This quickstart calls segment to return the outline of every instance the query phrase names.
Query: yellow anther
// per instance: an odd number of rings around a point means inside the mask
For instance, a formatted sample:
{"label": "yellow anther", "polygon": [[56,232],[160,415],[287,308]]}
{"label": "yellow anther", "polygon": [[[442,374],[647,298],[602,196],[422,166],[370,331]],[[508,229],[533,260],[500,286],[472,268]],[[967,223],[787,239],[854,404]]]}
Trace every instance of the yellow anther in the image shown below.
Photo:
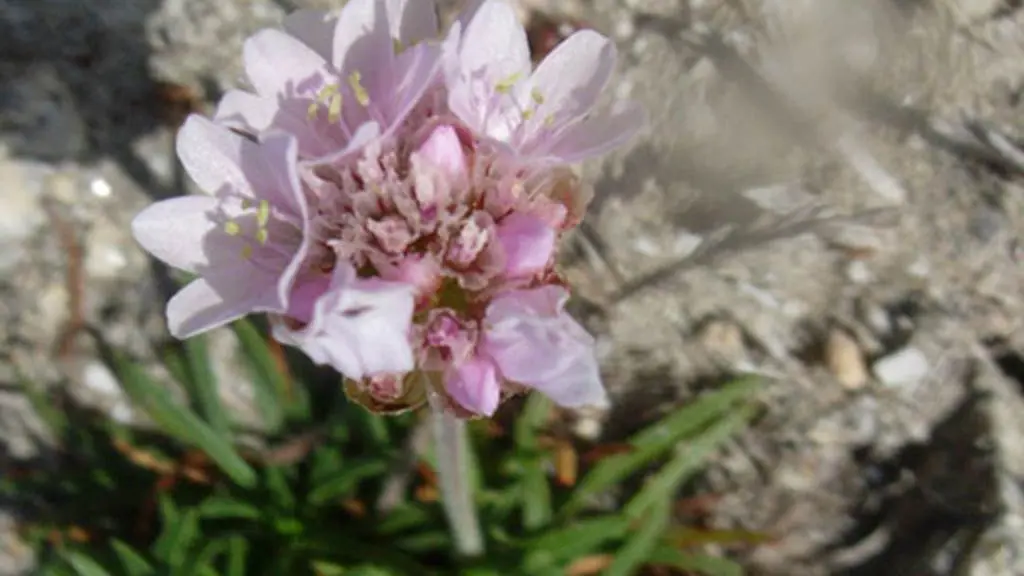
{"label": "yellow anther", "polygon": [[328,113],[328,118],[329,122],[334,123],[340,122],[341,118],[343,99],[342,95],[338,94],[333,96],[330,102]]}
{"label": "yellow anther", "polygon": [[256,233],[256,239],[261,245],[265,245],[268,239],[269,235],[267,228],[259,228]]}
{"label": "yellow anther", "polygon": [[240,225],[237,222],[228,220],[224,225],[224,232],[230,236],[237,236],[241,231]]}
{"label": "yellow anther", "polygon": [[538,105],[544,104],[544,97],[538,88],[534,87],[531,91],[531,97],[534,102]]}
{"label": "yellow anther", "polygon": [[529,120],[534,116],[535,112],[535,110],[531,109],[527,109],[522,112],[522,118],[525,120]]}
{"label": "yellow anther", "polygon": [[339,87],[335,84],[331,84],[326,86],[319,91],[317,95],[317,100],[322,101],[326,101],[332,96],[338,93]]}
{"label": "yellow anther", "polygon": [[269,221],[270,213],[270,203],[266,200],[260,200],[257,210],[257,221],[260,228],[265,227]]}
{"label": "yellow anther", "polygon": [[253,254],[253,248],[251,244],[247,244],[242,247],[241,254],[242,258],[247,260],[251,258]]}
{"label": "yellow anther", "polygon": [[361,74],[359,71],[355,71],[348,76],[348,82],[350,87],[353,92],[358,103],[362,106],[367,106],[370,101],[369,95],[361,83]]}
{"label": "yellow anther", "polygon": [[544,124],[546,127],[550,127],[554,125],[555,121],[555,117],[554,114],[549,114],[544,120]]}
{"label": "yellow anther", "polygon": [[247,210],[251,208],[253,204],[251,200],[246,198],[242,198],[241,201],[241,207],[243,210]]}
{"label": "yellow anther", "polygon": [[519,80],[522,75],[518,72],[511,75],[505,79],[498,82],[495,87],[496,91],[502,94],[508,94]]}
{"label": "yellow anther", "polygon": [[318,102],[313,101],[308,107],[307,110],[307,116],[309,120],[314,120],[317,116],[319,107]]}
{"label": "yellow anther", "polygon": [[393,52],[397,55],[402,53],[405,49],[405,47],[401,41],[397,38],[393,38]]}

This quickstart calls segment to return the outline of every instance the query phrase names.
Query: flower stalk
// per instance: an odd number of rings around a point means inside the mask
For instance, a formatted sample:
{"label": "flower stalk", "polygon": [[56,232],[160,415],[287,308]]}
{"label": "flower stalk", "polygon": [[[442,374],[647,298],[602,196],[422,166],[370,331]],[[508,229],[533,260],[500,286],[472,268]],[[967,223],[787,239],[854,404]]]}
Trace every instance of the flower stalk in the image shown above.
{"label": "flower stalk", "polygon": [[437,473],[441,492],[442,502],[454,540],[457,553],[464,558],[472,558],[481,556],[485,550],[473,496],[473,488],[470,477],[469,443],[465,420],[457,417],[448,411],[432,405],[431,416],[437,462]]}

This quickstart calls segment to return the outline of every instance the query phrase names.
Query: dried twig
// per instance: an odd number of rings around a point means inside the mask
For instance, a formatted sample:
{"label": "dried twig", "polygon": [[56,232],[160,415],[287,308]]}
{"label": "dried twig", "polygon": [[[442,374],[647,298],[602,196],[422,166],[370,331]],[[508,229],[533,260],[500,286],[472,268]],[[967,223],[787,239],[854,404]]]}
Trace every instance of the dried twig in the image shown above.
{"label": "dried twig", "polygon": [[85,326],[84,300],[85,283],[83,262],[84,258],[83,247],[75,232],[74,227],[61,217],[55,200],[46,199],[42,205],[57,235],[58,242],[66,256],[65,284],[68,295],[67,318],[59,334],[56,345],[56,352],[58,359],[65,359],[72,353],[76,336]]}

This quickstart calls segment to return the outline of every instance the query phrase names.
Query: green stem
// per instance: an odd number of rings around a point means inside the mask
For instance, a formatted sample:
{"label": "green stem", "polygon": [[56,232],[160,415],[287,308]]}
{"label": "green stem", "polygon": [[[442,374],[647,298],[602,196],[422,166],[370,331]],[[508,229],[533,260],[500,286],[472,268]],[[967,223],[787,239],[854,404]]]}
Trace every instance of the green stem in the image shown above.
{"label": "green stem", "polygon": [[459,555],[470,558],[481,556],[485,550],[472,492],[469,470],[469,445],[465,421],[457,418],[438,406],[433,406],[431,412],[437,462],[437,473],[441,490],[442,502],[454,539],[456,549]]}

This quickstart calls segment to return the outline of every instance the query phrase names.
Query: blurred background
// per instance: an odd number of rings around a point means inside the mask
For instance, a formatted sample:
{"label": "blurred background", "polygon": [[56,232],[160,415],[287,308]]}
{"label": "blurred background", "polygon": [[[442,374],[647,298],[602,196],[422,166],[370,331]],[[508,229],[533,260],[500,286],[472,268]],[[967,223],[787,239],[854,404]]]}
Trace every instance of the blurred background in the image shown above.
{"label": "blurred background", "polygon": [[[563,267],[577,294],[573,311],[595,335],[613,407],[605,413],[567,414],[513,402],[495,424],[477,427],[478,442],[495,442],[488,535],[509,558],[476,574],[677,574],[1024,575],[1024,8],[1010,0],[511,0],[520,12],[537,60],[575,29],[592,27],[617,41],[620,69],[607,99],[636,99],[647,107],[651,126],[626,150],[582,170],[597,192],[586,222],[568,241]],[[295,8],[340,6],[330,0],[0,0],[0,574],[342,574],[327,565],[273,564],[237,552],[242,542],[311,559],[296,533],[396,547],[420,561],[379,574],[472,573],[448,562],[445,536],[403,544],[362,527],[387,515],[346,490],[382,497],[395,478],[417,478],[423,535],[444,530],[430,495],[429,472],[400,464],[421,451],[415,415],[377,425],[343,405],[334,376],[304,365],[267,340],[258,322],[220,330],[191,345],[170,342],[162,310],[178,279],[150,260],[132,240],[128,222],[146,204],[191,190],[173,154],[174,132],[188,113],[208,113],[223,91],[241,85],[241,42]],[[628,472],[578,497],[572,487],[605,462],[623,463],[655,437],[642,433],[734,385],[740,374],[756,376],[747,394],[758,408],[708,447],[701,461],[670,477],[675,548],[735,562],[725,566],[619,559],[637,550],[634,527],[557,561],[518,565],[526,537],[579,524],[561,505],[615,511],[715,428],[702,424],[631,463]],[[359,475],[316,493],[316,456],[344,448],[374,458],[331,464]],[[189,556],[206,533],[228,534],[224,550],[209,551],[211,569]],[[230,528],[188,511],[213,496],[223,497]],[[100,551],[126,541],[139,555],[118,552],[109,569]],[[209,444],[189,417],[232,440]],[[168,397],[193,406],[196,413],[166,412]],[[260,506],[314,511],[270,518]],[[439,8],[450,21],[460,2],[445,0]],[[727,402],[722,418],[745,411]],[[278,410],[267,390],[286,395]]]}

